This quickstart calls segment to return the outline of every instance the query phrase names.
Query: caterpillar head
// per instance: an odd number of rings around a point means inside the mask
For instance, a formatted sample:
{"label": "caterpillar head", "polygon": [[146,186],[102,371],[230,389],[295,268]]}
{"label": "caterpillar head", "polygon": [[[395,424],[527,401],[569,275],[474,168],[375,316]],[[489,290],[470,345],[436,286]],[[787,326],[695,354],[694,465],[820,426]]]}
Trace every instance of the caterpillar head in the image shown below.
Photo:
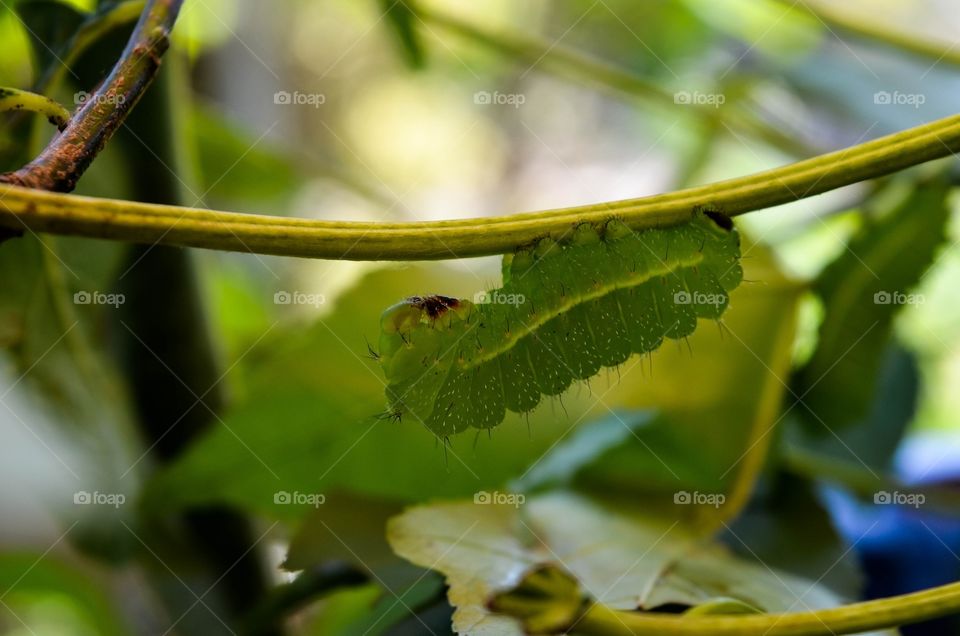
{"label": "caterpillar head", "polygon": [[435,324],[439,321],[448,323],[448,313],[452,312],[461,316],[469,312],[469,301],[439,295],[415,296],[406,299],[390,307],[381,316],[381,328],[383,332],[388,334],[407,333],[421,323]]}
{"label": "caterpillar head", "polygon": [[723,213],[722,209],[718,205],[711,203],[695,206],[694,211],[695,216],[702,216],[711,220],[718,228],[728,232],[734,229],[733,221],[730,217]]}

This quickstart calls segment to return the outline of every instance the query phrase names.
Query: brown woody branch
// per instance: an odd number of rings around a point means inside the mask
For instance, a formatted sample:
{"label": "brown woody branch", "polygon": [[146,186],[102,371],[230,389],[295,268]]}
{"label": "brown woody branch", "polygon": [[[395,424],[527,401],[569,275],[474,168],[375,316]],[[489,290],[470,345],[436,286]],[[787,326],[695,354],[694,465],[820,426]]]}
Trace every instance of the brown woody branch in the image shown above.
{"label": "brown woody branch", "polygon": [[160,66],[162,56],[169,46],[169,36],[184,0],[149,0],[146,5],[126,47],[111,72],[95,91],[87,97],[61,134],[57,135],[35,159],[16,171],[0,175],[0,181],[30,188],[63,192],[72,192],[83,173],[121,125],[154,79]]}

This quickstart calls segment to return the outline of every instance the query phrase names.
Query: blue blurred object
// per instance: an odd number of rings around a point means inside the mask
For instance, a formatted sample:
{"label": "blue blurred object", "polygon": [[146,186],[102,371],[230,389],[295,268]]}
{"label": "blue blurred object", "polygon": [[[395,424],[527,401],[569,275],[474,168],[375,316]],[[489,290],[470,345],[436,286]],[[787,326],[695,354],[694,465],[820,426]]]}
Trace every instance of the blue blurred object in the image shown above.
{"label": "blue blurred object", "polygon": [[[830,512],[838,531],[854,548],[861,562],[866,582],[864,593],[865,598],[879,598],[912,592],[960,580],[960,511],[952,515],[925,509],[923,505],[905,505],[864,503],[841,489],[825,486],[820,489],[821,499]],[[894,459],[895,474],[906,484],[921,488],[925,485],[960,486],[960,436],[954,433],[937,432],[912,435],[905,440]],[[954,616],[900,628],[903,636],[940,636],[960,633],[960,617]]]}

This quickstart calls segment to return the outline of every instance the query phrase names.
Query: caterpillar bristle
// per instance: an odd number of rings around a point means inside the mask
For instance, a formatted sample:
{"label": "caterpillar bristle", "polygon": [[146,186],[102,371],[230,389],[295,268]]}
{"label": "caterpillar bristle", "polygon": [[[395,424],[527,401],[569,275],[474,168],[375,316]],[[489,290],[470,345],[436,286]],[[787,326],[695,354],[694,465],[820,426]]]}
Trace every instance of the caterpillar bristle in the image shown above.
{"label": "caterpillar bristle", "polygon": [[380,354],[376,351],[365,337],[364,337],[367,348],[367,357],[375,361],[379,362],[381,358]]}
{"label": "caterpillar bristle", "polygon": [[392,410],[388,409],[374,416],[377,421],[392,421],[399,424],[402,420],[402,412],[399,410]]}
{"label": "caterpillar bristle", "polygon": [[716,319],[715,322],[717,325],[720,332],[722,338],[728,333],[732,334],[732,332],[722,319]]}

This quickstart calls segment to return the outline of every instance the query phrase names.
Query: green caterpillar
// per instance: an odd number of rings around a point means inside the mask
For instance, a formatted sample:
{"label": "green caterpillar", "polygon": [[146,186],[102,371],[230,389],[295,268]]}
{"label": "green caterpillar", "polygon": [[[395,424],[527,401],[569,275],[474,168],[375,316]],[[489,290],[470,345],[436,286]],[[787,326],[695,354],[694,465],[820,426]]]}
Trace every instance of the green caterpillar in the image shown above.
{"label": "green caterpillar", "polygon": [[623,364],[631,354],[654,351],[665,338],[680,339],[693,333],[698,318],[719,319],[728,304],[728,294],[740,283],[739,238],[729,219],[715,212],[698,211],[691,222],[677,226],[634,232],[616,218],[597,228],[587,223],[576,227],[565,241],[544,240],[503,258],[503,288],[479,294],[473,301],[437,296],[410,298],[387,309],[381,319],[380,358],[387,380],[388,416],[414,418],[442,438],[471,427],[492,428],[504,419],[506,409],[523,414],[538,406],[542,395],[559,395],[575,381],[588,379],[602,368]]}

